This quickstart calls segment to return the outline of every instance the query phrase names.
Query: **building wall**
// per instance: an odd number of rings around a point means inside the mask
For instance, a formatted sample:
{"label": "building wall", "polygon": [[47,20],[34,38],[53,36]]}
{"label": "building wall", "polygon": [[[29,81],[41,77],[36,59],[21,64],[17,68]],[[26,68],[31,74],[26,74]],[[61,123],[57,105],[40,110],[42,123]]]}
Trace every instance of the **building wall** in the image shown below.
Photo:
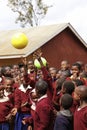
{"label": "building wall", "polygon": [[56,36],[46,44],[42,46],[43,55],[47,60],[50,66],[54,66],[58,68],[60,68],[60,64],[62,60],[68,60],[70,63],[71,64],[77,61],[84,61],[82,62],[87,63],[87,48],[79,41],[81,40],[78,40],[76,36],[67,28],[68,29],[66,29],[62,32]]}
{"label": "building wall", "polygon": [[[17,64],[21,63],[21,58],[15,58],[11,59],[0,59],[0,67],[3,66],[10,65]],[[31,60],[32,58],[32,54],[28,56],[27,59],[27,60]]]}
{"label": "building wall", "polygon": [[[68,60],[70,63],[71,64],[77,61],[84,61],[82,62],[87,63],[87,49],[77,38],[72,32],[71,30],[67,28],[68,29],[66,29],[62,32],[49,41],[41,47],[41,49],[43,53],[43,58],[44,56],[47,60],[50,66],[54,66],[55,67],[60,68],[60,64],[62,60]],[[22,61],[21,60],[20,58],[15,58],[13,59],[0,59],[0,66],[7,65],[17,64]],[[28,56],[27,59],[27,60],[31,60],[32,58],[32,54]]]}

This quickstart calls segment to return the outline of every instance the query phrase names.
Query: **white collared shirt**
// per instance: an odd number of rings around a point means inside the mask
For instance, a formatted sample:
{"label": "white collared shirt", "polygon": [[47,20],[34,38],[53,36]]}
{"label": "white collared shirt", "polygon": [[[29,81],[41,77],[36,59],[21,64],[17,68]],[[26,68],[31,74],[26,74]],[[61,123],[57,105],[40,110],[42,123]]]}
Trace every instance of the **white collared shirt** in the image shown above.
{"label": "white collared shirt", "polygon": [[9,101],[9,98],[7,97],[2,97],[4,98],[0,99],[0,103]]}
{"label": "white collared shirt", "polygon": [[28,89],[32,89],[33,88],[29,85],[25,88],[22,83],[19,88],[19,90],[20,90],[25,93],[26,93],[26,92]]}
{"label": "white collared shirt", "polygon": [[43,99],[48,97],[46,93],[45,95],[44,95],[38,99],[38,102]]}

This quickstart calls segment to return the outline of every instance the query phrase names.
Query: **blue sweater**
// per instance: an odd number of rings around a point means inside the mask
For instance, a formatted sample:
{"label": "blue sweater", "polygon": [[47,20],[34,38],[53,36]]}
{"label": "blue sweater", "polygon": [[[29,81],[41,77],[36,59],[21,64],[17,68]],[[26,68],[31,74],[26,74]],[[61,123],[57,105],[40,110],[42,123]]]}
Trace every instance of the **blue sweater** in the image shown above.
{"label": "blue sweater", "polygon": [[63,113],[59,114],[56,118],[54,126],[54,130],[73,130],[73,116],[72,115],[70,116],[66,115],[68,116],[61,114]]}

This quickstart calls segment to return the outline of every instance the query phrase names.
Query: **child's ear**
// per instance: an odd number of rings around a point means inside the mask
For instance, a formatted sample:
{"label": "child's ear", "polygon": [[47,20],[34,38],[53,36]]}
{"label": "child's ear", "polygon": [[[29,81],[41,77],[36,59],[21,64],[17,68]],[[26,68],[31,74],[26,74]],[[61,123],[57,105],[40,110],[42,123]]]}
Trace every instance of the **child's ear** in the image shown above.
{"label": "child's ear", "polygon": [[79,100],[81,99],[81,94],[78,94]]}
{"label": "child's ear", "polygon": [[61,99],[60,97],[59,103],[60,107],[62,104],[61,103]]}

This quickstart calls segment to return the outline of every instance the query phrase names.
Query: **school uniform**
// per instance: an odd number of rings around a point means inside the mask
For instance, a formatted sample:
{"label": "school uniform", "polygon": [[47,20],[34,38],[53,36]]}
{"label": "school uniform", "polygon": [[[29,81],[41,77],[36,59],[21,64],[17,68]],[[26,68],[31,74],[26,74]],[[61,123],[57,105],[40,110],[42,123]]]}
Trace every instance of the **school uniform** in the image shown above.
{"label": "school uniform", "polygon": [[53,97],[53,100],[52,100],[54,108],[58,111],[60,110],[60,99],[62,95],[61,91],[58,92],[57,91]]}
{"label": "school uniform", "polygon": [[[5,89],[4,92],[4,96],[9,98],[10,101],[13,106],[14,106],[14,92],[7,92]],[[14,130],[14,126],[15,116],[12,116],[10,122],[10,130]]]}
{"label": "school uniform", "polygon": [[36,109],[37,99],[32,99],[31,94],[36,91],[35,90],[34,88],[30,93],[30,97],[31,105],[31,112],[32,118],[34,118],[34,114]]}
{"label": "school uniform", "polygon": [[43,96],[38,100],[35,113],[34,118],[34,130],[53,130],[54,117],[52,104],[51,103],[48,97],[47,98],[47,94]]}
{"label": "school uniform", "polygon": [[4,90],[4,96],[9,98],[10,102],[14,105],[14,92],[6,92],[6,90]]}
{"label": "school uniform", "polygon": [[87,106],[85,106],[85,107],[80,109],[80,108],[77,109],[74,114],[74,130],[87,130]]}
{"label": "school uniform", "polygon": [[8,121],[6,119],[7,114],[8,115],[13,107],[13,106],[9,100],[9,98],[7,97],[3,97],[3,99],[0,99],[0,130],[10,130],[10,126]]}
{"label": "school uniform", "polygon": [[[84,83],[82,84],[85,84],[85,80],[79,76],[76,78],[80,80]],[[66,80],[70,80],[73,81],[73,75],[71,75],[71,76],[66,78]]]}
{"label": "school uniform", "polygon": [[73,97],[73,103],[71,107],[70,108],[71,111],[74,115],[74,113],[79,106],[80,104],[80,102],[75,100],[74,99]]}
{"label": "school uniform", "polygon": [[48,87],[47,94],[50,100],[52,100],[54,94],[56,90],[55,85],[56,85],[55,81],[56,83],[56,79],[52,80],[52,79],[49,75],[49,73],[46,68],[47,67],[42,67],[41,69],[43,73],[44,77],[44,79],[42,79],[48,83]]}
{"label": "school uniform", "polygon": [[30,116],[31,116],[30,111],[30,106],[31,104],[30,103],[29,94],[31,90],[31,86],[30,88],[29,84],[27,88],[24,88],[23,84],[21,84],[20,87],[15,90],[15,103],[14,107],[17,108],[18,112],[16,115],[15,124],[15,130],[27,130],[28,125],[23,125],[22,122],[23,118]]}
{"label": "school uniform", "polygon": [[[56,118],[54,126],[54,130],[73,130],[73,116],[71,112],[69,111],[71,110],[63,110],[59,112]],[[79,130],[78,128],[77,130]]]}
{"label": "school uniform", "polygon": [[32,74],[26,74],[24,75],[24,79],[27,85],[29,85],[33,88],[31,89],[35,88],[35,84],[36,82],[35,77],[35,73],[30,73]]}

